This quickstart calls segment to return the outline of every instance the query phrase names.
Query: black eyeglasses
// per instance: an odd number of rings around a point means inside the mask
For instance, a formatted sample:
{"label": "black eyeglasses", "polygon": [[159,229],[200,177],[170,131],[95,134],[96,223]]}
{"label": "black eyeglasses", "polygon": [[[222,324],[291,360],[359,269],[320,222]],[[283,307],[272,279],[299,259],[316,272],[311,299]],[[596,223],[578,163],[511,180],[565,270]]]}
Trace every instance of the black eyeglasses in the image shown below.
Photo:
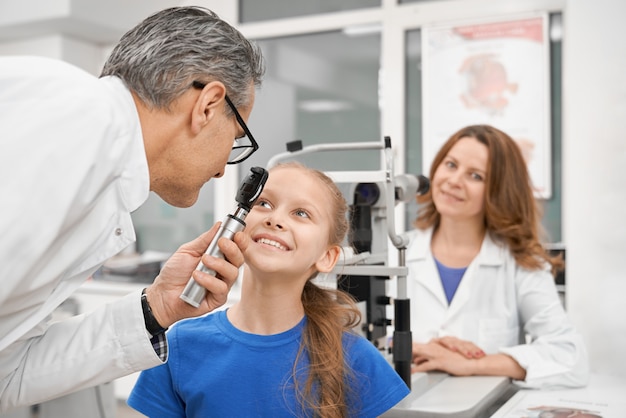
{"label": "black eyeglasses", "polygon": [[[234,114],[236,119],[244,132],[244,135],[235,139],[227,164],[237,164],[242,162],[251,156],[259,147],[244,121],[236,108],[228,96],[227,94],[224,98]],[[197,89],[203,89],[207,84],[199,81],[193,81],[192,86]]]}

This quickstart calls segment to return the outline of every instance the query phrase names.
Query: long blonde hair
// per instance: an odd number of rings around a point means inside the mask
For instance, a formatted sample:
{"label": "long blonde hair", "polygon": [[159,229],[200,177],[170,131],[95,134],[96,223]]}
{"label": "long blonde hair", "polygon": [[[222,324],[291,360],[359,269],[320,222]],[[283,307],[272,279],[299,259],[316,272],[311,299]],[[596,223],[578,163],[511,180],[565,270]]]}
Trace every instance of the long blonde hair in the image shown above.
{"label": "long blonde hair", "polygon": [[[361,321],[361,315],[351,295],[340,290],[322,288],[310,280],[305,284],[301,299],[307,319],[301,344],[294,366],[293,374],[296,395],[304,411],[312,410],[315,417],[326,418],[339,418],[354,416],[354,411],[350,411],[347,400],[352,386],[349,381],[353,376],[345,360],[342,339],[344,332],[349,332]],[[304,170],[319,180],[327,188],[331,203],[330,213],[334,215],[328,237],[328,245],[340,245],[347,233],[349,225],[346,217],[348,206],[341,192],[333,181],[322,172],[294,162],[280,164],[275,167],[296,167]],[[298,366],[305,355],[309,358],[309,370],[305,383],[296,378],[299,374]]]}

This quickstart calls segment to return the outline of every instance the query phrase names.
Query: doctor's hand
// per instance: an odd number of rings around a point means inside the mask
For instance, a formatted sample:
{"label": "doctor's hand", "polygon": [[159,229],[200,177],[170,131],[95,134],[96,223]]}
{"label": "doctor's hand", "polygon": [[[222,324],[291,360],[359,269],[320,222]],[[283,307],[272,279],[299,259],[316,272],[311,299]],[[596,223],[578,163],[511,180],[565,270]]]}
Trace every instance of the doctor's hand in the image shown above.
{"label": "doctor's hand", "polygon": [[447,348],[452,351],[456,352],[462,355],[467,358],[481,358],[485,356],[485,352],[479,347],[472,342],[466,340],[462,340],[452,336],[444,336],[446,337],[435,338],[430,341],[439,344]]}
{"label": "doctor's hand", "polygon": [[[159,324],[164,327],[168,327],[182,318],[199,316],[211,311],[223,305],[227,300],[228,293],[239,275],[239,267],[243,264],[242,249],[246,248],[250,240],[239,231],[234,237],[234,242],[223,237],[218,242],[218,246],[226,259],[219,258],[204,254],[218,230],[221,223],[217,223],[211,229],[194,240],[183,245],[169,258],[152,284],[146,290],[146,296],[151,309]],[[191,276],[196,282],[207,290],[206,296],[198,308],[194,307],[179,298]],[[208,268],[216,272],[216,277],[196,269],[200,260]]]}
{"label": "doctor's hand", "polygon": [[473,374],[474,370],[473,363],[478,360],[468,358],[456,351],[454,351],[435,341],[431,341],[425,344],[413,343],[412,356],[413,365],[411,369],[412,373],[418,372],[441,371],[458,376],[468,376]]}

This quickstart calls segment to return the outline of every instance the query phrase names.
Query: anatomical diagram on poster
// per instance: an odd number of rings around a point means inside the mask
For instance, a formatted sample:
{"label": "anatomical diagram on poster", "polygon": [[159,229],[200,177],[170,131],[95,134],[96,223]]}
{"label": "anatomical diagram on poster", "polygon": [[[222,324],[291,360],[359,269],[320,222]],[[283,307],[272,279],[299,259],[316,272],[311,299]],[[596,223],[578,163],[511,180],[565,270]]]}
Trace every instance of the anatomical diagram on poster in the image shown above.
{"label": "anatomical diagram on poster", "polygon": [[430,162],[442,144],[453,133],[464,126],[478,124],[490,124],[506,132],[518,143],[527,162],[537,197],[548,199],[551,195],[551,162],[549,58],[549,41],[547,34],[547,16],[542,14],[495,21],[467,22],[442,26],[424,27],[422,31],[423,151],[423,172],[428,172]]}

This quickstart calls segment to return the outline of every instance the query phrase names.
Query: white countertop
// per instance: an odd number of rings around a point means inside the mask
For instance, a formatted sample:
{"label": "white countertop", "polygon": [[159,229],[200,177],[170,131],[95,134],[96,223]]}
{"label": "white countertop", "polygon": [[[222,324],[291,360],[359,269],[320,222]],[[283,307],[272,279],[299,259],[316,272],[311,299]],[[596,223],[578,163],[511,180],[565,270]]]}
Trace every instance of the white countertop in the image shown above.
{"label": "white countertop", "polygon": [[[618,377],[599,374],[592,374],[588,387],[577,389],[555,390],[535,390],[523,389],[519,391],[504,404],[491,418],[524,418],[539,417],[541,411],[559,409],[563,410],[570,409],[571,411],[569,416],[576,417],[584,411],[588,412],[588,417],[597,416],[603,418],[626,418],[626,379]],[[545,413],[544,416],[558,416]]]}

